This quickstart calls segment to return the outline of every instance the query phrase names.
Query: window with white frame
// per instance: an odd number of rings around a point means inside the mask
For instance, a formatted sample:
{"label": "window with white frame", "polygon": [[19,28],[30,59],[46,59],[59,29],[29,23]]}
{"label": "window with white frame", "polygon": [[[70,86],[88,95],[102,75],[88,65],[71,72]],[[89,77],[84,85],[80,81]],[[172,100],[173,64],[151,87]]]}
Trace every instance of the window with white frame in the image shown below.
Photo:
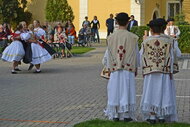
{"label": "window with white frame", "polygon": [[168,16],[167,14],[168,18],[170,17],[173,17],[180,13],[181,11],[181,6],[179,1],[169,1],[168,4]]}

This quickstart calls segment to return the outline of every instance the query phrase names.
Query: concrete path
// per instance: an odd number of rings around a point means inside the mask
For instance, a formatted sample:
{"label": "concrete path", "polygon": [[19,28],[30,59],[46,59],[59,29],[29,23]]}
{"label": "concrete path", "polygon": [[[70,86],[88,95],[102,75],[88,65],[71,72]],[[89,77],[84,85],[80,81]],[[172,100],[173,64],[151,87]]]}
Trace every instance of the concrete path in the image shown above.
{"label": "concrete path", "polygon": [[[104,115],[103,110],[106,106],[107,95],[106,94],[107,80],[100,78],[100,74],[102,67],[101,60],[106,47],[98,45],[95,50],[84,55],[66,59],[56,59],[42,65],[42,74],[36,74],[26,71],[29,65],[21,65],[22,72],[16,75],[12,75],[10,72],[11,68],[11,64],[0,61],[0,127],[69,127],[82,121],[98,118],[102,119],[106,119]],[[189,122],[190,120],[190,60],[181,60],[180,63],[181,72],[175,76],[176,80],[177,100],[177,105],[180,122]],[[141,74],[137,78],[137,103],[139,104],[141,96],[143,80]],[[141,120],[141,116],[138,114],[138,119]]]}

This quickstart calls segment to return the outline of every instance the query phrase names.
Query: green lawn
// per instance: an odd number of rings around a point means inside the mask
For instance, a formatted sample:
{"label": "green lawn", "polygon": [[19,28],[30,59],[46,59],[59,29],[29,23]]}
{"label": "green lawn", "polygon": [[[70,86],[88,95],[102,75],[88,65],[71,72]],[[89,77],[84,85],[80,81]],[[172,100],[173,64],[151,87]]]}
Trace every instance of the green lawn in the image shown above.
{"label": "green lawn", "polygon": [[126,123],[122,122],[116,122],[105,120],[100,120],[96,119],[96,120],[87,121],[82,123],[80,123],[74,126],[75,127],[190,127],[190,124],[180,123],[175,123],[159,124],[151,125],[147,123],[137,122]]}
{"label": "green lawn", "polygon": [[73,46],[71,52],[74,54],[83,54],[95,49],[96,48],[86,47],[79,47]]}

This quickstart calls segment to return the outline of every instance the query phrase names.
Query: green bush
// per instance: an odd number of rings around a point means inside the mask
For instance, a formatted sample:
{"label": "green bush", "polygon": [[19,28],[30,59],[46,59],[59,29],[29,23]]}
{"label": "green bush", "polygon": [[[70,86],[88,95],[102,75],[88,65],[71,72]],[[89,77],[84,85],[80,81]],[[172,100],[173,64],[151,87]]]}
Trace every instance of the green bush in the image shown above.
{"label": "green bush", "polygon": [[143,41],[144,32],[145,30],[149,31],[149,27],[147,26],[137,26],[139,27],[136,26],[132,28],[131,32],[135,33],[139,38],[138,43],[139,41],[139,47],[141,47],[141,44]]}
{"label": "green bush", "polygon": [[180,32],[181,30],[180,39],[178,41],[179,47],[183,53],[190,53],[190,25],[181,25],[180,27],[179,25]]}
{"label": "green bush", "polygon": [[[184,53],[190,53],[190,25],[180,25],[179,28],[181,32],[180,37],[178,41],[179,47],[183,54]],[[139,38],[139,47],[141,47],[141,43],[143,42],[144,31],[147,30],[148,32],[149,28],[150,27],[144,26],[140,26],[136,27],[133,27],[131,31],[132,32],[136,34]]]}

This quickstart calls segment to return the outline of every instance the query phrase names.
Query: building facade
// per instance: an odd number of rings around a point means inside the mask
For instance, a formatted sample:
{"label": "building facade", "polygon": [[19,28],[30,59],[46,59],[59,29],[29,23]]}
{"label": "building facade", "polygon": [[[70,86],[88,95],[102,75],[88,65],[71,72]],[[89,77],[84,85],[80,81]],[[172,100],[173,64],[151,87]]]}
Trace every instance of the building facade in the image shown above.
{"label": "building facade", "polygon": [[[145,25],[152,19],[160,17],[164,17],[166,19],[169,17],[174,16],[180,12],[181,12],[182,4],[182,0],[68,0],[68,2],[71,6],[74,12],[75,17],[74,24],[77,30],[78,30],[82,27],[81,25],[83,21],[85,16],[88,16],[90,21],[92,20],[95,15],[97,16],[101,26],[100,31],[101,35],[100,33],[101,38],[105,38],[106,36],[107,29],[106,28],[105,22],[111,13],[114,14],[121,12],[126,12],[130,15],[134,15],[136,20],[138,21],[140,25]],[[48,0],[32,0],[32,1],[28,6],[29,12],[30,10],[33,14],[34,19],[37,19],[44,23],[45,19],[45,9],[47,1]],[[186,15],[189,15],[190,5],[188,2],[190,3],[190,0],[183,0],[184,11],[187,12]],[[190,21],[189,16],[186,16],[188,21]]]}

